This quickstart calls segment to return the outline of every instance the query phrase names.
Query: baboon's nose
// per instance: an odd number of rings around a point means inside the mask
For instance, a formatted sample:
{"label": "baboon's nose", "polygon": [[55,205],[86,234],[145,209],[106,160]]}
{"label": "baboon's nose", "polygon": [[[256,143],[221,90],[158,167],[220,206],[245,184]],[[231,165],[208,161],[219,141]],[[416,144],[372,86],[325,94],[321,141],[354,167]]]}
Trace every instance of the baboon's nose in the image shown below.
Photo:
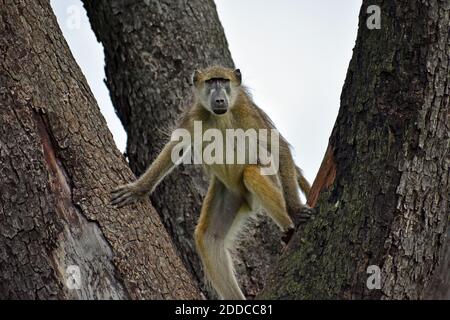
{"label": "baboon's nose", "polygon": [[218,106],[223,106],[225,104],[225,100],[223,99],[216,99],[215,101]]}

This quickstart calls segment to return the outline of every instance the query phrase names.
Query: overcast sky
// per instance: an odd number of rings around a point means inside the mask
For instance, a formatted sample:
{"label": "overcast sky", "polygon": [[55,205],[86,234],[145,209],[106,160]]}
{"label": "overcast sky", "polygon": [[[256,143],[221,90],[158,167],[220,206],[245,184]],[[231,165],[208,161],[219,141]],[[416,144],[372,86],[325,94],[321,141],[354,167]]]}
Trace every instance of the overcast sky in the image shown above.
{"label": "overcast sky", "polygon": [[[321,162],[338,112],[340,95],[356,38],[358,18],[361,0],[282,0],[272,1],[250,0],[216,0],[219,15],[226,34],[235,64],[241,69],[244,83],[251,88],[255,102],[268,113],[281,133],[292,144],[297,164],[302,167],[308,179],[313,181]],[[80,0],[50,0],[63,33],[95,96],[119,149],[124,152],[126,143],[126,135],[112,107],[108,91],[104,83],[104,58],[102,46],[97,42],[91,28]],[[79,10],[81,19],[79,24],[73,18]]]}

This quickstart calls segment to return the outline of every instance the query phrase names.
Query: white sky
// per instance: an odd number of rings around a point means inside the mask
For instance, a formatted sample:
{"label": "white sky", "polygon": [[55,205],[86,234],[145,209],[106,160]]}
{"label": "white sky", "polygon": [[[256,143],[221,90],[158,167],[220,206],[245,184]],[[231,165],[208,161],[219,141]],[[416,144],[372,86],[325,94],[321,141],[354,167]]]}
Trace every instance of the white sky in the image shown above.
{"label": "white sky", "polygon": [[[255,102],[270,115],[279,130],[292,145],[297,164],[303,169],[309,181],[313,181],[322,160],[339,107],[339,99],[356,37],[359,11],[362,0],[279,0],[275,1],[247,0],[216,0],[219,15],[226,34],[235,65],[241,69],[244,83],[251,88]],[[95,96],[119,149],[124,152],[126,143],[126,135],[112,107],[108,91],[104,83],[104,57],[102,47],[96,40],[80,0],[50,0],[63,33]],[[76,12],[80,13],[78,22]]]}

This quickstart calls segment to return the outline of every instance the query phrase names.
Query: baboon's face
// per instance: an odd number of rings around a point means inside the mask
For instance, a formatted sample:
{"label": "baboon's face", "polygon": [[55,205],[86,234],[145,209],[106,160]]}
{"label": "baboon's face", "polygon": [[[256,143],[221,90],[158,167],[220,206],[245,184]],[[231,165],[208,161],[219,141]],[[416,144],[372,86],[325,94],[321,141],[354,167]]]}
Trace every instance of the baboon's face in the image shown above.
{"label": "baboon's face", "polygon": [[235,102],[239,85],[235,78],[230,78],[227,74],[221,75],[216,75],[199,80],[200,75],[194,75],[195,92],[202,105],[208,110],[215,115],[224,115],[232,108]]}
{"label": "baboon's face", "polygon": [[225,114],[228,110],[230,105],[230,101],[231,87],[229,79],[213,78],[205,81],[203,90],[205,95],[207,108],[216,115],[220,115]]}

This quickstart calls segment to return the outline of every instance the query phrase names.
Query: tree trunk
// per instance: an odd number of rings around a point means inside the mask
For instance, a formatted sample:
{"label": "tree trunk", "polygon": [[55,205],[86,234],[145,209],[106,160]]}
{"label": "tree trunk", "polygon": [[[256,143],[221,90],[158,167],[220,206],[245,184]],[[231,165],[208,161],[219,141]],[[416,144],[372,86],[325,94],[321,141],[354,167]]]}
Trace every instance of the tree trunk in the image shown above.
{"label": "tree trunk", "polygon": [[[358,37],[341,97],[341,108],[329,142],[329,147],[309,200],[319,211],[317,218],[296,233],[270,277],[261,298],[307,299],[315,298],[398,299],[450,298],[448,230],[449,225],[450,163],[449,63],[450,59],[450,6],[448,1],[431,0],[419,1],[364,1],[361,10]],[[368,6],[377,3],[381,6],[381,30],[369,30],[366,25]],[[370,290],[366,285],[369,275],[367,271],[369,265],[377,265],[381,271],[381,289]]]}
{"label": "tree trunk", "polygon": [[[109,192],[112,188],[134,178],[125,161],[116,146],[83,75],[75,62],[63,37],[47,1],[10,1],[0,0],[0,123],[0,298],[40,299],[67,298],[95,299],[104,298],[124,299],[129,298],[200,298],[199,291],[178,257],[157,213],[148,202],[119,210],[109,206]],[[78,265],[81,275],[81,289],[69,290],[73,283],[66,286],[71,265]]]}
{"label": "tree trunk", "polygon": [[[138,175],[142,174],[168,140],[178,117],[191,102],[191,77],[195,69],[215,64],[234,67],[213,0],[154,1],[104,0],[100,1],[84,1],[92,26],[105,51],[107,83],[115,109],[128,135],[127,154],[133,172]],[[199,282],[204,283],[200,262],[195,251],[193,234],[207,186],[207,182],[201,171],[185,165],[177,169],[168,176],[152,195],[151,199],[173,239],[185,264]],[[237,251],[237,273],[246,295],[252,297],[260,290],[271,265],[275,262],[281,249],[280,234],[274,225],[265,218],[250,226]],[[204,292],[208,294],[203,283]]]}

